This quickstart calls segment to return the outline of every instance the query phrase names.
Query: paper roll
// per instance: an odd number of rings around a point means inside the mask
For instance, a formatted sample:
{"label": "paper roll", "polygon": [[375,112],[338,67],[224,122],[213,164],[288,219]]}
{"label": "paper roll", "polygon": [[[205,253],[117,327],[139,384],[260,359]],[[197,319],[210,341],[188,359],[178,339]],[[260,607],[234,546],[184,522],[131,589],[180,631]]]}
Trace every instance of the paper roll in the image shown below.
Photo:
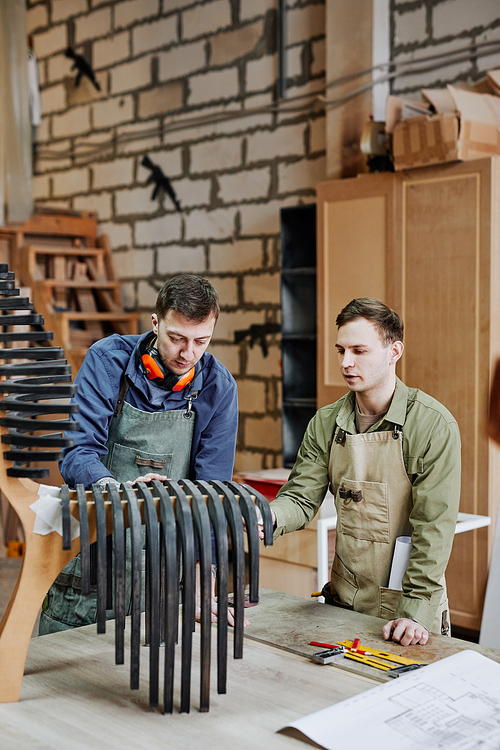
{"label": "paper roll", "polygon": [[396,539],[391,568],[388,586],[389,589],[402,590],[402,579],[408,564],[410,553],[412,549],[411,541],[411,537],[407,536],[401,536]]}

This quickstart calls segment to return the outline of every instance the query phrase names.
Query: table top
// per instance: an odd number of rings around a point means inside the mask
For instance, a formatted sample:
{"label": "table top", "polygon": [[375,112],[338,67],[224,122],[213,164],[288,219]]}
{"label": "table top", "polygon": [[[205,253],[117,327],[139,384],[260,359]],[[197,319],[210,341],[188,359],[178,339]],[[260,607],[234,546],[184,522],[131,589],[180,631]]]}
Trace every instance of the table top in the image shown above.
{"label": "table top", "polygon": [[[332,642],[358,636],[365,645],[408,654],[425,661],[430,661],[470,647],[500,662],[500,652],[455,639],[432,637],[428,646],[408,649],[384,642],[380,634],[381,620],[284,594],[263,589],[259,606],[246,610],[251,623],[247,629],[242,660],[229,659],[227,695],[216,695],[215,627],[212,632],[212,664],[210,712],[198,713],[199,677],[199,629],[194,633],[192,703],[191,714],[179,714],[180,694],[180,658],[176,663],[174,715],[165,715],[148,707],[148,648],[141,648],[141,688],[133,692],[129,690],[129,658],[124,666],[114,666],[114,622],[108,622],[106,634],[97,636],[95,625],[31,639],[20,702],[0,705],[2,746],[25,750],[33,748],[57,750],[71,744],[72,750],[82,750],[98,746],[104,750],[116,748],[182,748],[212,750],[231,747],[273,750],[299,749],[305,744],[279,731],[291,721],[376,686],[382,678],[378,671],[354,664],[369,672],[356,674],[343,668],[314,664],[309,657],[317,648],[308,645],[310,640]],[[232,636],[230,632],[228,653],[232,654]]]}

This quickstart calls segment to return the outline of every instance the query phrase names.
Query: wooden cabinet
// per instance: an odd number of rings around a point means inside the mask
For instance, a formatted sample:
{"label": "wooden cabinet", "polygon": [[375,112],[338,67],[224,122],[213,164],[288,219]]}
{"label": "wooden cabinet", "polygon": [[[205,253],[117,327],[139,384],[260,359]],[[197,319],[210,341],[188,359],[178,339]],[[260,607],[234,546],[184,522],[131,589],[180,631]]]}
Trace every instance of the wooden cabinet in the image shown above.
{"label": "wooden cabinet", "polygon": [[376,296],[401,313],[405,323],[405,351],[397,373],[407,385],[417,387],[438,399],[454,414],[460,426],[462,442],[462,478],[461,511],[492,516],[493,526],[456,536],[447,575],[453,625],[479,631],[497,508],[500,498],[500,451],[486,436],[488,400],[493,367],[500,352],[500,157],[493,157],[475,162],[459,163],[392,174],[364,175],[357,178],[320,183],[318,192],[318,406],[333,402],[345,392],[334,347],[336,334],[335,318],[342,307],[355,297]]}

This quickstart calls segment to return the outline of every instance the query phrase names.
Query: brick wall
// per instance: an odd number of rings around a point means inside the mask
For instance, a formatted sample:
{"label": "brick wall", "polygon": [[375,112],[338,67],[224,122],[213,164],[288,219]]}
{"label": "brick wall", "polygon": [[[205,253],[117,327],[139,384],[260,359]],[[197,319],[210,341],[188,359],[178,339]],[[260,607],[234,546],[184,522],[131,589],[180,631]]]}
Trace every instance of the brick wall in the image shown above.
{"label": "brick wall", "polygon": [[[277,65],[275,49],[276,19],[275,0],[28,0],[28,28],[38,57],[44,119],[38,130],[35,169],[35,198],[38,204],[98,212],[102,230],[110,235],[127,309],[140,311],[143,329],[149,328],[150,314],[159,287],[168,277],[182,271],[199,272],[210,278],[222,296],[222,311],[211,350],[237,378],[240,397],[240,425],[236,466],[238,470],[269,468],[281,465],[279,338],[271,339],[267,358],[258,345],[234,344],[234,332],[256,323],[279,322],[279,211],[282,206],[315,202],[315,183],[325,177],[324,115],[320,110],[305,108],[287,112],[262,111],[274,101]],[[289,0],[287,28],[288,97],[320,91],[324,83],[324,0]],[[169,176],[183,210],[177,213],[168,195],[152,202],[148,170],[140,164],[145,154]],[[75,74],[64,52],[68,44],[91,63],[102,91],[95,90],[86,78],[75,88]],[[236,118],[215,120],[226,113],[244,114]]]}
{"label": "brick wall", "polygon": [[[391,59],[396,62],[416,61],[428,55],[449,54],[469,45],[480,45],[485,42],[500,41],[500,5],[497,0],[391,0],[390,8],[391,18]],[[393,93],[397,94],[418,92],[421,87],[443,86],[449,83],[458,85],[482,79],[486,71],[500,67],[500,53],[486,55],[487,47],[482,52],[479,48],[463,55],[460,60],[451,58],[451,64],[437,66],[433,69],[395,78],[392,85]]]}

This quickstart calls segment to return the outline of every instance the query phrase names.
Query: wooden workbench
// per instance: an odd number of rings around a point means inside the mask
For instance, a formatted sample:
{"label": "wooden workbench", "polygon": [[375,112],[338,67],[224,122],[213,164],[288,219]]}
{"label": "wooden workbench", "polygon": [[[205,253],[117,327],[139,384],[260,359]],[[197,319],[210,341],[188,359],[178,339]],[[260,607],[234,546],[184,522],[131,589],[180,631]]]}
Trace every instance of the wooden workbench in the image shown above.
{"label": "wooden workbench", "polygon": [[[363,643],[381,645],[380,620],[270,591],[262,591],[260,606],[247,610],[251,625],[247,628],[243,660],[229,660],[227,694],[218,696],[212,687],[210,713],[198,713],[198,631],[194,639],[192,702],[191,714],[164,715],[148,707],[147,648],[141,651],[141,689],[133,694],[128,687],[128,666],[114,666],[114,626],[109,622],[106,635],[96,636],[94,625],[31,639],[21,697],[18,703],[0,705],[0,730],[3,747],[14,747],[18,750],[71,748],[81,750],[99,746],[105,750],[116,748],[154,748],[219,750],[232,747],[299,750],[307,746],[294,737],[279,732],[288,722],[378,685],[379,674],[370,669],[370,677],[334,667],[316,665],[306,656],[317,650],[307,644],[311,640],[339,640],[359,636]],[[409,649],[413,656],[429,661],[471,647],[500,662],[500,651],[482,648],[459,640],[433,637],[428,647]],[[215,686],[215,656],[214,652],[212,682]],[[405,651],[395,643],[388,648]],[[179,699],[177,694],[174,711],[178,711]],[[177,664],[176,685],[179,680],[179,668]]]}

